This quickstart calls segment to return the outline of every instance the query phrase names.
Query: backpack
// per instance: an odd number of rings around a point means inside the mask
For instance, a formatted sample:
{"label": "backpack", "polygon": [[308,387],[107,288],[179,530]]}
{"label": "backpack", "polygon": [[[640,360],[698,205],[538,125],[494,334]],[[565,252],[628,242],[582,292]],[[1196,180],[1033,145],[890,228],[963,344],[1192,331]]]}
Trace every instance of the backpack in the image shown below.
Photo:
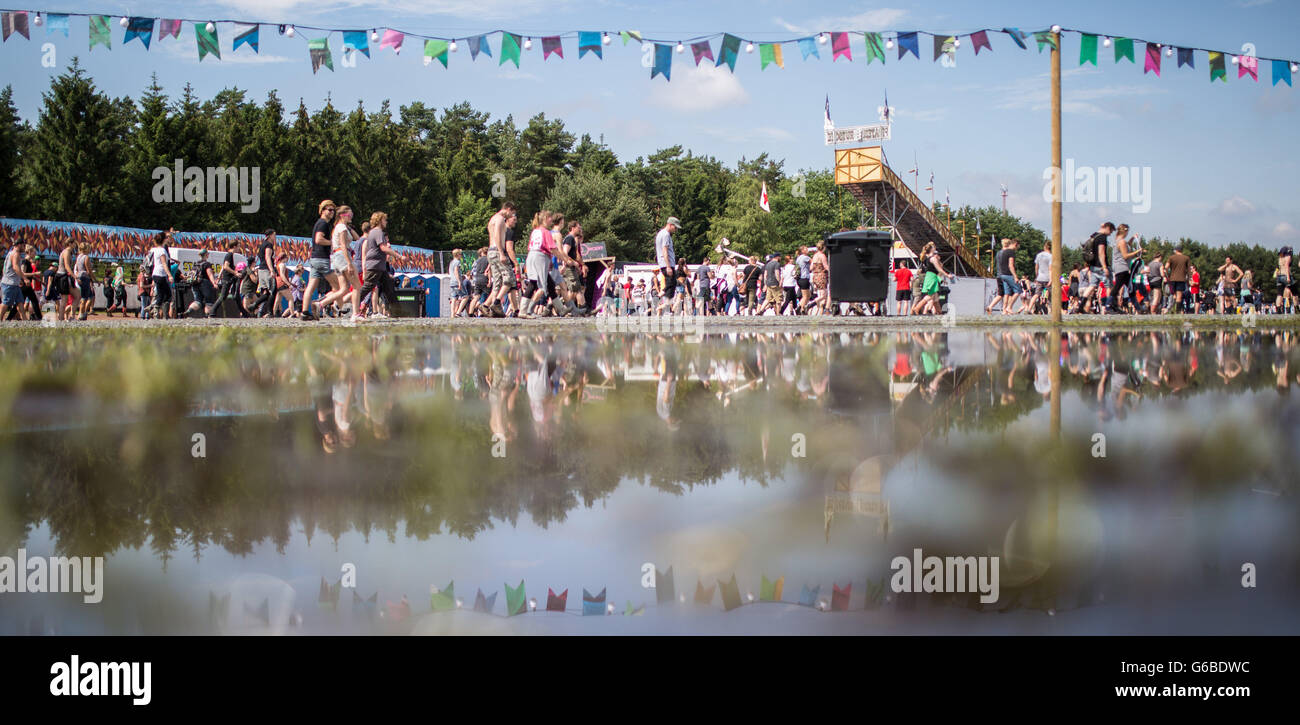
{"label": "backpack", "polygon": [[1100,266],[1096,254],[1096,247],[1093,243],[1093,239],[1091,236],[1082,246],[1081,251],[1084,264],[1090,267]]}

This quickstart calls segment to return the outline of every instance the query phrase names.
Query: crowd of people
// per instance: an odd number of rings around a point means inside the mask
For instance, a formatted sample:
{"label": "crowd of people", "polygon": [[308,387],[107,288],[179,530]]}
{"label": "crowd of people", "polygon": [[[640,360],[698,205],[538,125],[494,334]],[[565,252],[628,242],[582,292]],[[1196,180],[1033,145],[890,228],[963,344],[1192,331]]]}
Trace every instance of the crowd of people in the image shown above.
{"label": "crowd of people", "polygon": [[[1274,279],[1277,295],[1266,299],[1252,270],[1244,270],[1229,256],[1203,280],[1201,271],[1184,252],[1183,243],[1176,243],[1170,255],[1146,251],[1128,225],[1104,222],[1082,247],[1083,260],[1061,276],[1061,299],[1063,312],[1095,314],[1230,314],[1252,312],[1263,314],[1293,314],[1300,310],[1297,297],[1298,286],[1292,274],[1292,249],[1286,245],[1279,250]],[[1048,242],[1034,258],[1034,280],[1017,275],[1014,263],[1019,241],[1004,238],[995,259],[997,289],[984,311],[994,313],[1000,302],[1002,314],[1045,314],[1050,308],[1052,251]]]}
{"label": "crowd of people", "polygon": [[[127,314],[127,283],[137,284],[140,318],[168,318],[224,315],[223,303],[230,297],[240,317],[347,318],[387,317],[396,292],[395,265],[402,261],[387,240],[387,214],[377,211],[357,230],[352,209],[322,200],[303,266],[291,262],[301,250],[278,243],[275,230],[267,230],[253,251],[237,238],[227,238],[219,266],[208,262],[209,250],[200,250],[198,264],[182,266],[175,257],[176,231],[155,232],[134,281],[118,261],[97,279],[90,242],[66,235],[56,261],[40,271],[39,251],[18,234],[4,254],[0,319],[41,319],[43,306],[59,320],[86,320],[94,311],[96,285],[103,286],[107,315]],[[824,241],[783,254],[749,256],[719,247],[692,266],[675,254],[673,237],[682,228],[679,219],[671,216],[655,236],[653,269],[617,268],[607,258],[588,265],[583,258],[584,231],[580,221],[546,209],[534,214],[523,264],[517,261],[517,207],[507,201],[488,219],[487,240],[472,262],[462,249],[452,250],[453,317],[641,316],[890,315],[889,302],[837,303],[830,290],[830,261]],[[1061,275],[1061,303],[1066,314],[1295,313],[1298,307],[1289,246],[1280,248],[1275,276],[1276,298],[1264,299],[1256,280],[1229,257],[1206,280],[1179,243],[1168,256],[1146,251],[1127,225],[1105,222],[1082,248],[1083,261]],[[1051,308],[1052,252],[1047,242],[1033,259],[1033,278],[1016,272],[1017,239],[1003,239],[994,261],[996,286],[985,313],[1046,314]],[[893,264],[894,316],[944,314],[954,275],[947,270],[933,242],[913,260]],[[248,262],[236,262],[236,253],[247,255]]]}

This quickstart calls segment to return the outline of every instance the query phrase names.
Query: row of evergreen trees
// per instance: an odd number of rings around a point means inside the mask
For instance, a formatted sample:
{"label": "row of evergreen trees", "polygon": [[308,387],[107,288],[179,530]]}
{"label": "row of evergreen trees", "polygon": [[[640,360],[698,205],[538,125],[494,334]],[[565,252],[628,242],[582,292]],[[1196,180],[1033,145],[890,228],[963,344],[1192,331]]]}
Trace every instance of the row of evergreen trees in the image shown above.
{"label": "row of evergreen trees", "polygon": [[[714,157],[697,156],[677,145],[626,163],[600,141],[568,133],[562,121],[535,115],[521,129],[511,116],[494,121],[465,101],[439,111],[417,101],[393,111],[387,100],[374,112],[359,104],[346,114],[330,102],[311,114],[302,99],[291,113],[273,90],[259,105],[238,88],[227,88],[208,101],[198,100],[189,84],[173,99],[153,79],[138,100],[102,94],[75,57],[66,72],[53,79],[35,124],[20,120],[7,87],[0,94],[0,216],[198,231],[260,232],[268,227],[290,235],[308,235],[321,198],[352,206],[360,220],[376,209],[388,212],[394,242],[434,249],[477,248],[486,243],[485,223],[504,197],[519,206],[523,234],[537,209],[555,209],[583,222],[589,241],[603,242],[619,259],[651,259],[653,234],[670,214],[684,222],[675,242],[678,256],[697,263],[725,236],[735,250],[748,253],[787,252],[835,230],[866,223],[852,197],[838,191],[827,169],[787,174],[782,163],[763,154],[730,167]],[[260,207],[254,213],[241,213],[238,203],[159,203],[153,199],[156,167],[172,168],[178,158],[188,167],[259,167]],[[981,257],[990,265],[989,235],[1022,239],[1017,264],[1027,274],[1045,236],[1040,229],[991,207],[953,209],[951,223]],[[1228,252],[1260,281],[1270,284],[1277,254],[1261,247],[1241,244],[1224,249],[1195,245],[1193,259],[1203,270],[1216,268]],[[764,182],[770,194],[772,213],[762,212],[757,202]],[[1067,244],[1066,265],[1077,260],[1077,243]],[[985,238],[974,239],[977,220]]]}

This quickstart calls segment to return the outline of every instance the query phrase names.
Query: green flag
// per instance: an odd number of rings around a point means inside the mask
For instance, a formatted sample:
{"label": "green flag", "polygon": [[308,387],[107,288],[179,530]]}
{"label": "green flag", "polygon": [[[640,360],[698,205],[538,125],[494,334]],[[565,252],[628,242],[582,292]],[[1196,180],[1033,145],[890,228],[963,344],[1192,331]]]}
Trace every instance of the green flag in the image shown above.
{"label": "green flag", "polygon": [[633,31],[620,31],[620,35],[624,45],[628,43],[630,39],[634,39],[641,43],[642,37],[640,31],[631,30]]}
{"label": "green flag", "polygon": [[215,23],[214,28],[210,33],[206,28],[206,23],[194,23],[199,57],[200,62],[207,55],[211,54],[220,59],[220,52],[218,38]]}
{"label": "green flag", "polygon": [[784,67],[782,50],[780,44],[761,44],[760,48],[761,70],[766,68],[769,64],[774,63],[779,67]]}
{"label": "green flag", "polygon": [[314,39],[309,39],[309,53],[314,74],[323,66],[333,71],[332,56],[328,44],[328,37]]}
{"label": "green flag", "polygon": [[729,34],[725,34],[720,47],[719,55],[714,67],[727,64],[733,73],[737,61],[741,38]]}
{"label": "green flag", "polygon": [[884,65],[885,61],[885,57],[881,34],[869,32],[865,34],[866,52],[867,63],[869,64],[878,58]]}
{"label": "green flag", "polygon": [[1045,46],[1049,46],[1056,50],[1057,48],[1056,41],[1054,36],[1051,32],[1043,31],[1033,33],[1036,41],[1038,49],[1040,53]]}
{"label": "green flag", "polygon": [[1126,38],[1118,38],[1114,40],[1115,54],[1115,62],[1118,63],[1121,59],[1126,57],[1129,61],[1135,63],[1134,50],[1134,40]]}
{"label": "green flag", "polygon": [[524,581],[521,579],[519,586],[513,589],[506,583],[505,587],[507,598],[507,616],[512,616],[524,613],[526,609],[526,595],[524,585]]}
{"label": "green flag", "polygon": [[456,605],[455,601],[454,580],[443,590],[431,593],[431,609],[434,611],[445,611],[454,609]]}
{"label": "green flag", "polygon": [[424,57],[429,58],[436,59],[444,65],[445,69],[448,65],[448,53],[449,45],[447,41],[441,40],[429,39],[425,41],[424,50]]}
{"label": "green flag", "polygon": [[783,589],[784,577],[780,577],[774,582],[768,580],[766,576],[763,576],[761,581],[760,598],[761,601],[780,601],[782,596]]}
{"label": "green flag", "polygon": [[504,32],[502,34],[500,58],[499,65],[503,65],[508,60],[512,60],[518,69],[520,62],[520,36],[512,33]]}
{"label": "green flag", "polygon": [[1227,78],[1225,58],[1223,53],[1219,52],[1209,51],[1209,57],[1210,77],[1211,83],[1215,80],[1222,80],[1226,83]]}
{"label": "green flag", "polygon": [[89,49],[92,50],[96,45],[101,44],[111,50],[110,17],[106,15],[93,15],[89,17]]}
{"label": "green flag", "polygon": [[1083,34],[1082,36],[1080,50],[1080,66],[1090,62],[1095,66],[1097,65],[1097,35]]}

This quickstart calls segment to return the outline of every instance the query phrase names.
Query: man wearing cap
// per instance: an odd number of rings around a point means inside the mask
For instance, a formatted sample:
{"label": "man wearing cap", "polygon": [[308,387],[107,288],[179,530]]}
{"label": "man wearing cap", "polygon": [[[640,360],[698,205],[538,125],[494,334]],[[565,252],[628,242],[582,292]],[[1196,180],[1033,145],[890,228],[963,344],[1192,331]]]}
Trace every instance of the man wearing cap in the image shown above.
{"label": "man wearing cap", "polygon": [[675,269],[676,261],[673,245],[672,235],[677,232],[680,227],[680,220],[674,216],[670,216],[667,220],[666,225],[657,233],[654,241],[656,264],[660,269],[664,277],[664,295],[670,306],[676,289]]}

